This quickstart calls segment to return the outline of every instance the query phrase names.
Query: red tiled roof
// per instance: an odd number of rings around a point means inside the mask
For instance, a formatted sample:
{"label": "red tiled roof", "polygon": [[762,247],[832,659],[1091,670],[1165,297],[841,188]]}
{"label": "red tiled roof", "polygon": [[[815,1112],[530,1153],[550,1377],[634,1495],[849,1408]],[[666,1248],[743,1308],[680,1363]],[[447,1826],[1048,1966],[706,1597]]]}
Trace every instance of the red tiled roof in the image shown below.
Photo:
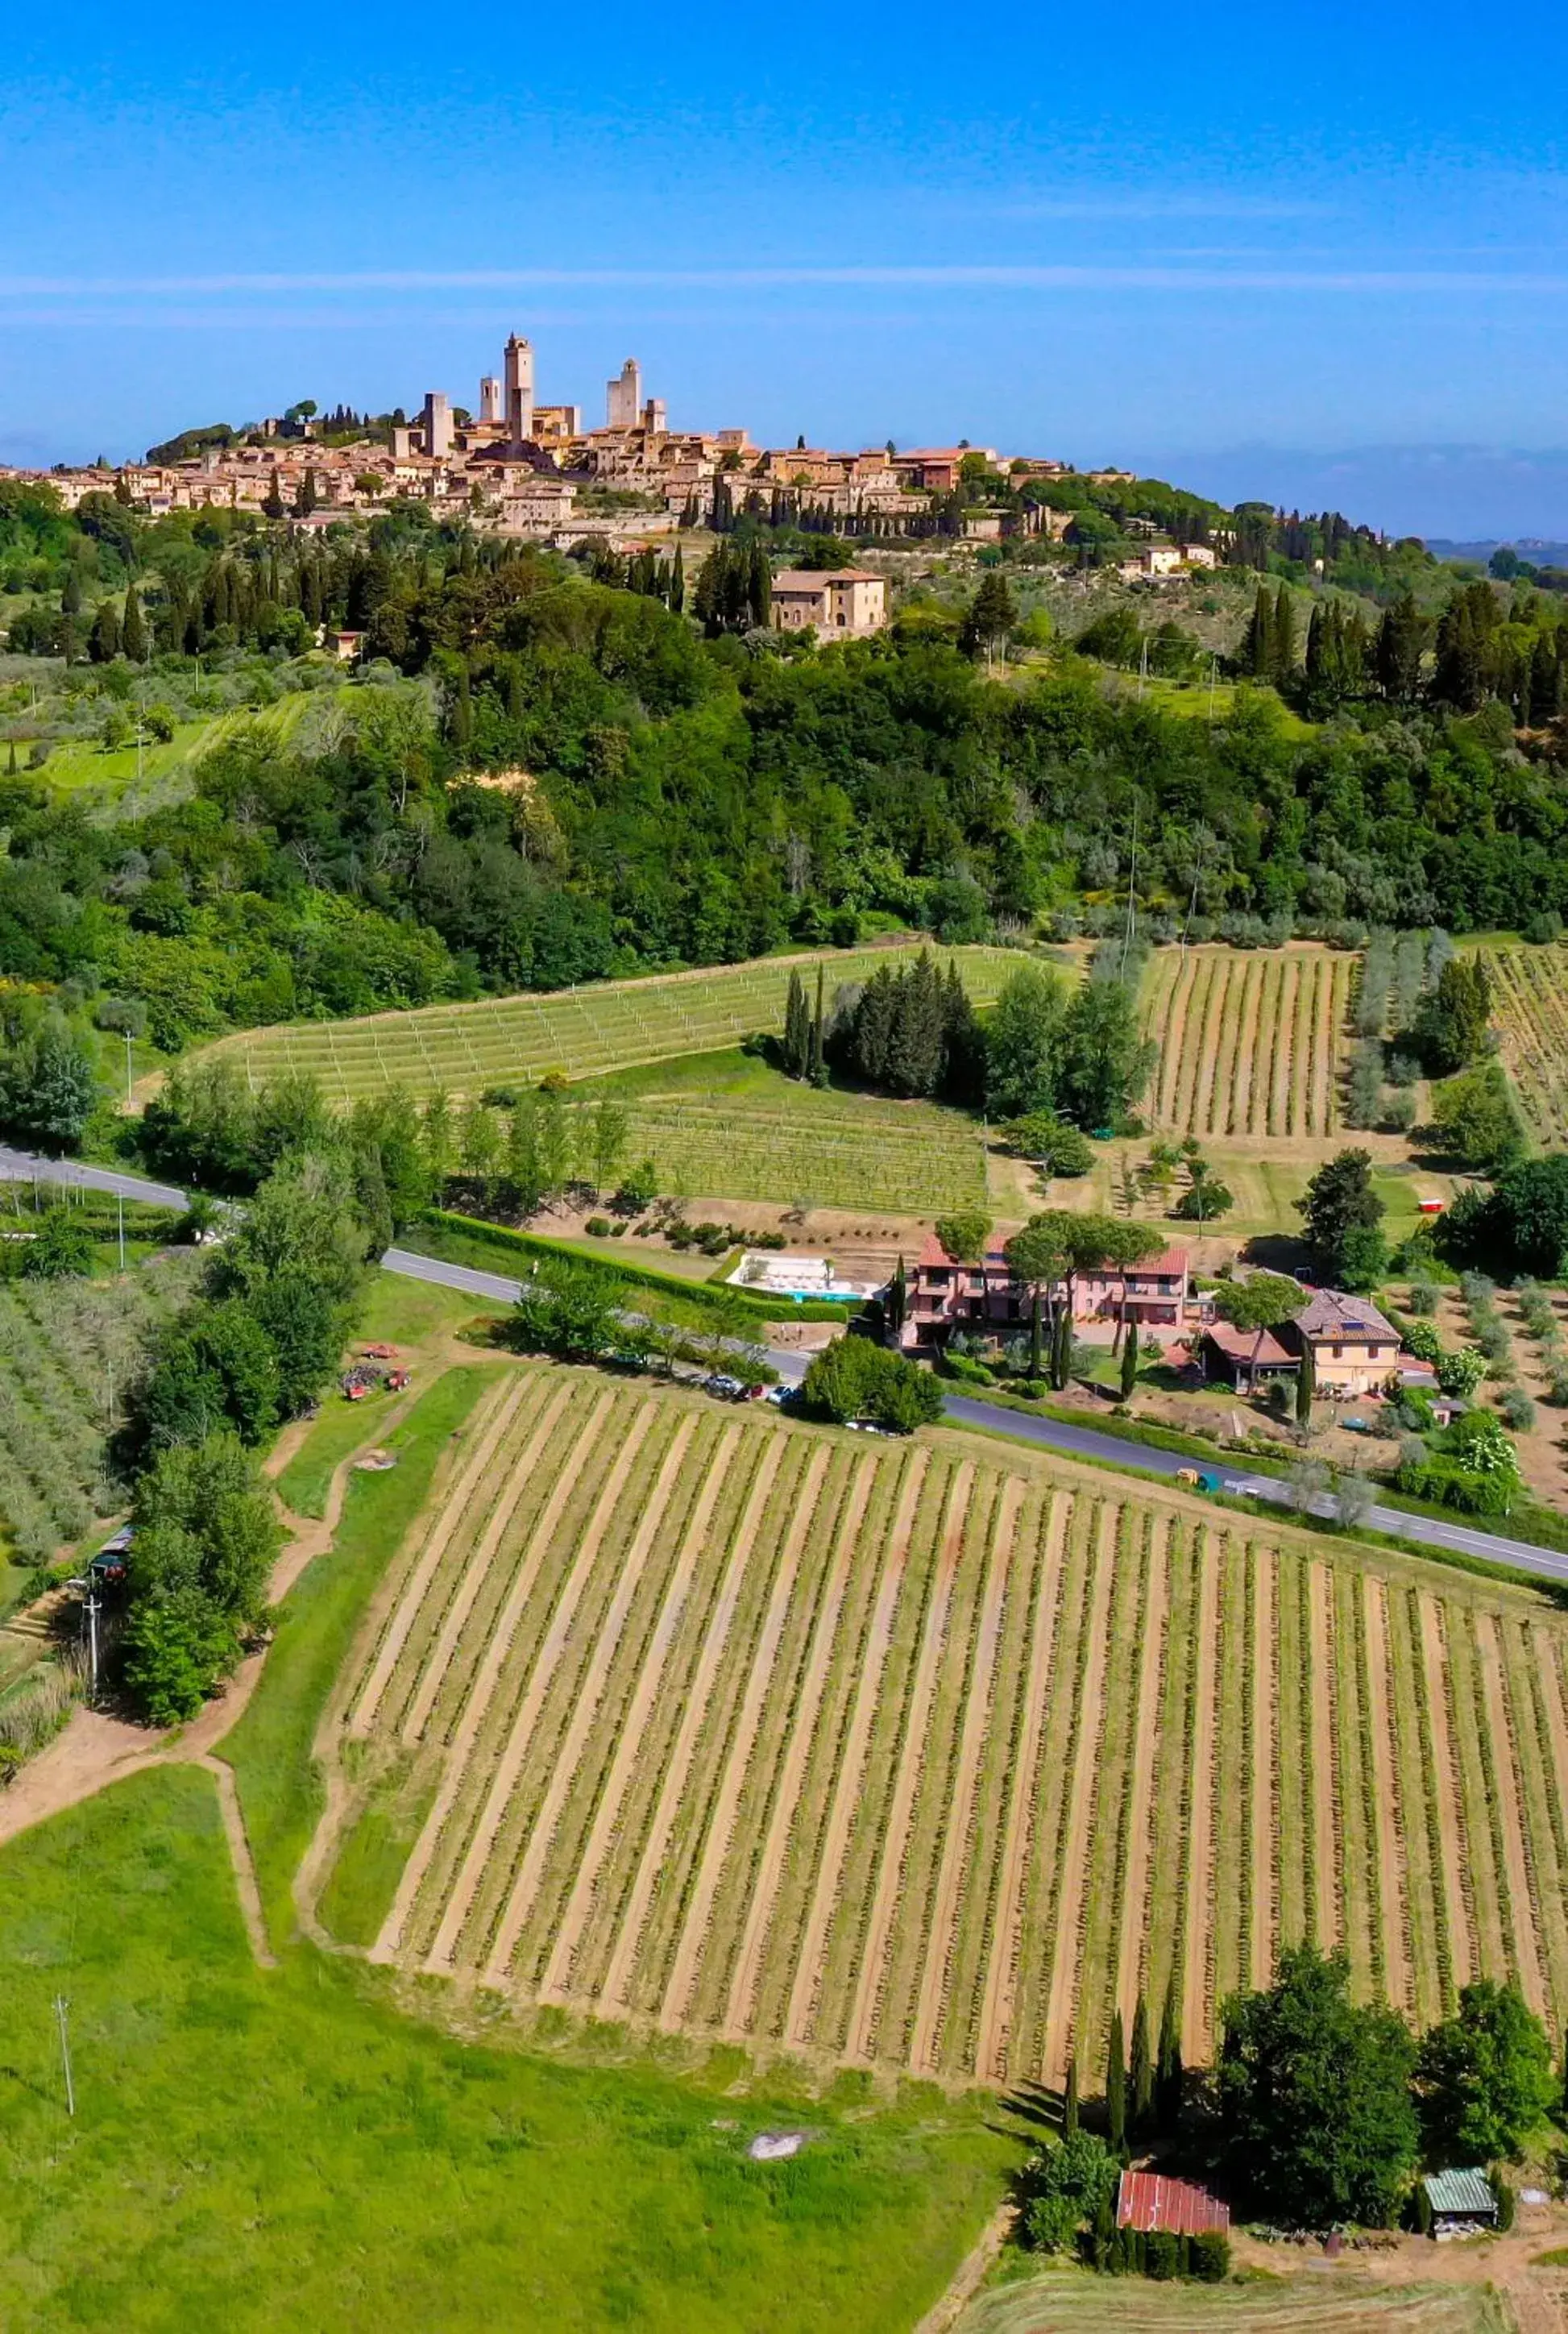
{"label": "red tiled roof", "polygon": [[1229,2229],[1229,2208],[1201,2186],[1150,2172],[1128,2170],[1121,2173],[1118,2195],[1117,2223],[1144,2232],[1162,2230],[1187,2236]]}
{"label": "red tiled roof", "polygon": [[1296,1358],[1267,1330],[1263,1331],[1260,1343],[1256,1330],[1239,1328],[1229,1323],[1217,1319],[1205,1328],[1207,1336],[1227,1357],[1252,1365],[1279,1365],[1294,1362]]}

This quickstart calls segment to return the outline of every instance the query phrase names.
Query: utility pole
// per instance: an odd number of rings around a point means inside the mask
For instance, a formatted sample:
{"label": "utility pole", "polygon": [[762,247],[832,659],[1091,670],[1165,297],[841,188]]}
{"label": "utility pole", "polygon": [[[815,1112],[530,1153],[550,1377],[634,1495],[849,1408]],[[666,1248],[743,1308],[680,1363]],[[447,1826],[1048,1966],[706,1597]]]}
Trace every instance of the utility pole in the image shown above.
{"label": "utility pole", "polygon": [[117,1194],[118,1207],[119,1267],[121,1275],[126,1271],[125,1231],[124,1223],[124,1200],[123,1193]]}
{"label": "utility pole", "polygon": [[75,2112],[73,2085],[67,2025],[68,2001],[62,1996],[56,1996],[54,2006],[59,2032],[68,2114],[73,2120]]}

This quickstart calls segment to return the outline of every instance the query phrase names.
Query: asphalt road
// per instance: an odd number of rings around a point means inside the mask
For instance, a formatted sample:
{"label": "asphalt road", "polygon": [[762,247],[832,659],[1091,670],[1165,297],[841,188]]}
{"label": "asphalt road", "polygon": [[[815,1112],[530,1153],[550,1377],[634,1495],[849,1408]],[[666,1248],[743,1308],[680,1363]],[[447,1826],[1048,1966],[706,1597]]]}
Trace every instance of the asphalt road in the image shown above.
{"label": "asphalt road", "polygon": [[[1252,1495],[1288,1509],[1293,1504],[1287,1484],[1276,1476],[1215,1460],[1200,1461],[1155,1446],[948,1393],[945,1411],[952,1423],[977,1426],[1065,1454],[1167,1477],[1196,1465],[1219,1476],[1221,1489],[1234,1495]],[[1454,1522],[1374,1504],[1363,1520],[1369,1528],[1438,1548],[1507,1565],[1554,1582],[1568,1583],[1568,1556]],[[515,1278],[445,1262],[392,1248],[381,1259],[386,1269],[504,1303],[514,1302],[522,1286]],[[767,1356],[785,1383],[799,1384],[810,1357],[770,1347]],[[1315,1504],[1318,1514],[1332,1518],[1334,1505],[1327,1497]]]}
{"label": "asphalt road", "polygon": [[187,1203],[185,1192],[174,1187],[139,1176],[68,1160],[52,1159],[0,1146],[0,1181],[31,1181],[101,1191],[163,1207],[183,1209]]}

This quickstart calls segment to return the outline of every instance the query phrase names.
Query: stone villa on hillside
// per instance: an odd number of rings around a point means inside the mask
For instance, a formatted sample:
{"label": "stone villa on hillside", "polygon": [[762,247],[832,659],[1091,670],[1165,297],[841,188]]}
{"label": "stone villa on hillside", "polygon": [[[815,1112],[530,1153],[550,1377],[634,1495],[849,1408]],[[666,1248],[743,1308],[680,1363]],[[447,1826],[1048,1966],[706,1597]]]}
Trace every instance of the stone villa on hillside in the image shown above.
{"label": "stone villa on hillside", "polygon": [[772,621],[774,630],[803,631],[813,626],[819,636],[836,639],[866,637],[883,629],[887,622],[885,581],[880,575],[861,567],[822,571],[786,570],[774,578],[772,588]]}
{"label": "stone villa on hillside", "polygon": [[1353,1399],[1376,1392],[1400,1365],[1400,1334],[1369,1298],[1322,1288],[1311,1294],[1299,1315],[1272,1331],[1243,1330],[1218,1320],[1206,1326],[1199,1355],[1207,1375],[1224,1377],[1243,1392],[1261,1391],[1276,1380],[1295,1378],[1303,1349],[1311,1346],[1315,1387],[1322,1394]]}
{"label": "stone villa on hillside", "polygon": [[[944,1346],[955,1330],[1005,1340],[1024,1333],[1030,1318],[1030,1293],[1014,1274],[1000,1246],[988,1250],[981,1262],[967,1263],[952,1257],[935,1235],[928,1235],[909,1276],[905,1317],[899,1343],[907,1353],[929,1354]],[[1192,1292],[1188,1252],[1172,1249],[1133,1268],[1078,1274],[1073,1291],[1073,1319],[1078,1327],[1111,1329],[1123,1318],[1145,1331],[1178,1332],[1198,1319],[1200,1306]],[[1065,1300],[1065,1286],[1053,1292],[1057,1300]]]}

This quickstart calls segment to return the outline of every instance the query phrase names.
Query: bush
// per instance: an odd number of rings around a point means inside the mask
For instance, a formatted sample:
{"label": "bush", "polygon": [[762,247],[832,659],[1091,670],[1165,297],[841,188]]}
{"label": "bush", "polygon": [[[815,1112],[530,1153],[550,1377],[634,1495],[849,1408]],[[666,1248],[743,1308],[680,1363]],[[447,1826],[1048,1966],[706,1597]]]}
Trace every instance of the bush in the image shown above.
{"label": "bush", "polygon": [[584,1227],[585,1233],[589,1236],[596,1238],[608,1237],[616,1227],[612,1227],[608,1219],[599,1214],[587,1219]]}
{"label": "bush", "polygon": [[1419,1319],[1410,1323],[1405,1331],[1403,1341],[1409,1352],[1419,1360],[1436,1367],[1443,1358],[1444,1351],[1438,1333],[1428,1321]]}
{"label": "bush", "polygon": [[1499,1402],[1499,1410],[1508,1427],[1516,1432],[1527,1432],[1534,1426],[1536,1414],[1535,1403],[1523,1388],[1515,1386],[1504,1391]]}
{"label": "bush", "polygon": [[1411,1313],[1424,1319],[1435,1315],[1439,1293],[1435,1284],[1425,1280],[1418,1280],[1411,1283],[1409,1294],[1409,1306]]}
{"label": "bush", "polygon": [[867,1338],[842,1336],[812,1361],[802,1387],[802,1400],[807,1411],[842,1424],[861,1419],[902,1434],[940,1418],[944,1401],[937,1381],[917,1365]]}
{"label": "bush", "polygon": [[1101,2138],[1080,2129],[1029,2159],[1024,2169],[1024,2227],[1030,2244],[1040,2251],[1058,2252],[1072,2249],[1079,2230],[1109,2206],[1119,2175],[1119,2165]]}
{"label": "bush", "polygon": [[1440,1352],[1433,1364],[1439,1388],[1446,1395],[1464,1397],[1473,1394],[1486,1374],[1486,1360],[1484,1355],[1468,1347],[1449,1353]]}
{"label": "bush", "polygon": [[978,1210],[965,1210],[936,1220],[935,1228],[937,1237],[949,1255],[959,1261],[976,1262],[982,1258],[992,1230],[992,1218]]}
{"label": "bush", "polygon": [[1228,2278],[1230,2268],[1230,2246],[1227,2235],[1219,2230],[1195,2234],[1188,2242],[1188,2273],[1198,2281],[1219,2283]]}

